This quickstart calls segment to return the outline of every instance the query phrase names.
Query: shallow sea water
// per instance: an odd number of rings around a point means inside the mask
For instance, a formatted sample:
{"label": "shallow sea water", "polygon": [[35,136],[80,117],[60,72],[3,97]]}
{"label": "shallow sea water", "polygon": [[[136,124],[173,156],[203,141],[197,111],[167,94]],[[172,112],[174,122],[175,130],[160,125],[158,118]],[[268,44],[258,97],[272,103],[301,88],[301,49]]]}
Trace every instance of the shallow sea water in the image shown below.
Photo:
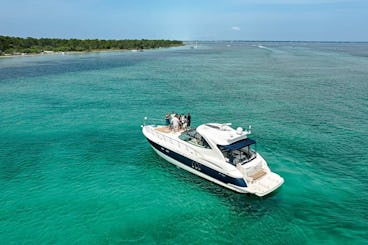
{"label": "shallow sea water", "polygon": [[[196,50],[188,46],[139,52],[115,52],[7,58],[0,59],[0,199],[0,242],[4,244],[209,244],[368,244],[368,153],[368,43],[218,42],[202,42]],[[257,140],[257,149],[267,161],[272,170],[284,177],[285,183],[278,191],[264,198],[239,194],[223,188],[177,168],[156,155],[142,135],[140,126],[145,116],[164,120],[165,113],[172,111],[191,114],[194,126],[208,122],[232,122],[234,127],[252,125],[252,138]]]}

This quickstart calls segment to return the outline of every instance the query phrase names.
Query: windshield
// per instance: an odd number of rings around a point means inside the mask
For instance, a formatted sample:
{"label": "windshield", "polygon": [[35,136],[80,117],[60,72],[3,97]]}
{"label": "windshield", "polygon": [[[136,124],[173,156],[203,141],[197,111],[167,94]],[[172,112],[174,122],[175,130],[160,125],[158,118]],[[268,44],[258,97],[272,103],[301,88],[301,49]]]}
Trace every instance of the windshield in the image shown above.
{"label": "windshield", "polygon": [[185,141],[196,146],[197,146],[210,149],[210,147],[208,143],[195,129],[192,129],[182,133],[179,137],[180,139]]}
{"label": "windshield", "polygon": [[[243,144],[239,144],[239,142],[235,144],[224,146],[218,146],[224,156],[226,161],[234,165],[240,164],[244,164],[256,158],[256,144],[255,140],[247,139],[247,141],[242,143]],[[239,147],[240,148],[236,147],[233,146],[238,145]]]}

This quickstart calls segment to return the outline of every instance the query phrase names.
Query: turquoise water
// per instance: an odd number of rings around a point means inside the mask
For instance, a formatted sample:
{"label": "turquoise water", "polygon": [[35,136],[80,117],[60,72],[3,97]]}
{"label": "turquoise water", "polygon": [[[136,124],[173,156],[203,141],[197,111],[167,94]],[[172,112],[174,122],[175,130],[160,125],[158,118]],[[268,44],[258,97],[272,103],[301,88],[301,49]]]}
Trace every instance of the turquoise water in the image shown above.
{"label": "turquoise water", "polygon": [[[138,52],[116,52],[8,58],[0,59],[0,196],[0,244],[236,244],[368,244],[368,153],[368,43],[346,43],[210,42],[200,44],[198,50],[185,47]],[[285,183],[277,192],[264,198],[239,194],[223,188],[184,171],[159,158],[150,147],[141,132],[142,117],[163,118],[170,111],[191,112],[193,125],[209,122],[232,122],[235,127],[252,125],[252,137],[258,141],[257,149],[268,162],[272,170],[284,177]]]}

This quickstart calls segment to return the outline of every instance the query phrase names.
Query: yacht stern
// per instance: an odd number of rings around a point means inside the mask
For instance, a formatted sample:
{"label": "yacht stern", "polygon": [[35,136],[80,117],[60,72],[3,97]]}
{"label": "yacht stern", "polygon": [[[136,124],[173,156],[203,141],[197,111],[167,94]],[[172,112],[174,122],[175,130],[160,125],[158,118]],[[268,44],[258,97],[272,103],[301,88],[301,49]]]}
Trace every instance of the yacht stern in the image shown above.
{"label": "yacht stern", "polygon": [[268,172],[268,173],[261,177],[249,183],[247,188],[249,192],[254,194],[260,197],[264,196],[272,192],[278,188],[284,183],[284,179],[280,176],[277,174],[273,172]]}

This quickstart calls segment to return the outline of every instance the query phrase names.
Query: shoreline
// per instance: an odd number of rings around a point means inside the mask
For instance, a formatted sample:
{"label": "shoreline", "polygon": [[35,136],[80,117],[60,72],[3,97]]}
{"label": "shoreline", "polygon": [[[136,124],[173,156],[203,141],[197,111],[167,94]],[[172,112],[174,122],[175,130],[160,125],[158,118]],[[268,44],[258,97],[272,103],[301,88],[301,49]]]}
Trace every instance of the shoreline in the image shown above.
{"label": "shoreline", "polygon": [[112,52],[123,51],[121,52],[130,51],[132,50],[120,49],[103,49],[105,50],[100,50],[82,51],[67,51],[59,52],[61,51],[42,53],[32,53],[28,54],[24,53],[20,54],[15,54],[7,55],[9,54],[4,55],[0,55],[0,59],[3,58],[10,58],[23,57],[42,56],[61,55],[79,54],[90,53],[107,52],[111,51]]}
{"label": "shoreline", "polygon": [[178,45],[180,46],[164,47],[155,48],[139,49],[100,49],[85,51],[49,51],[38,53],[33,53],[25,54],[27,53],[15,54],[10,54],[0,55],[0,59],[5,58],[27,57],[38,56],[62,55],[85,54],[89,53],[116,52],[129,52],[127,51],[134,52],[142,52],[145,50],[150,50],[165,49],[169,48],[185,46],[186,45]]}

